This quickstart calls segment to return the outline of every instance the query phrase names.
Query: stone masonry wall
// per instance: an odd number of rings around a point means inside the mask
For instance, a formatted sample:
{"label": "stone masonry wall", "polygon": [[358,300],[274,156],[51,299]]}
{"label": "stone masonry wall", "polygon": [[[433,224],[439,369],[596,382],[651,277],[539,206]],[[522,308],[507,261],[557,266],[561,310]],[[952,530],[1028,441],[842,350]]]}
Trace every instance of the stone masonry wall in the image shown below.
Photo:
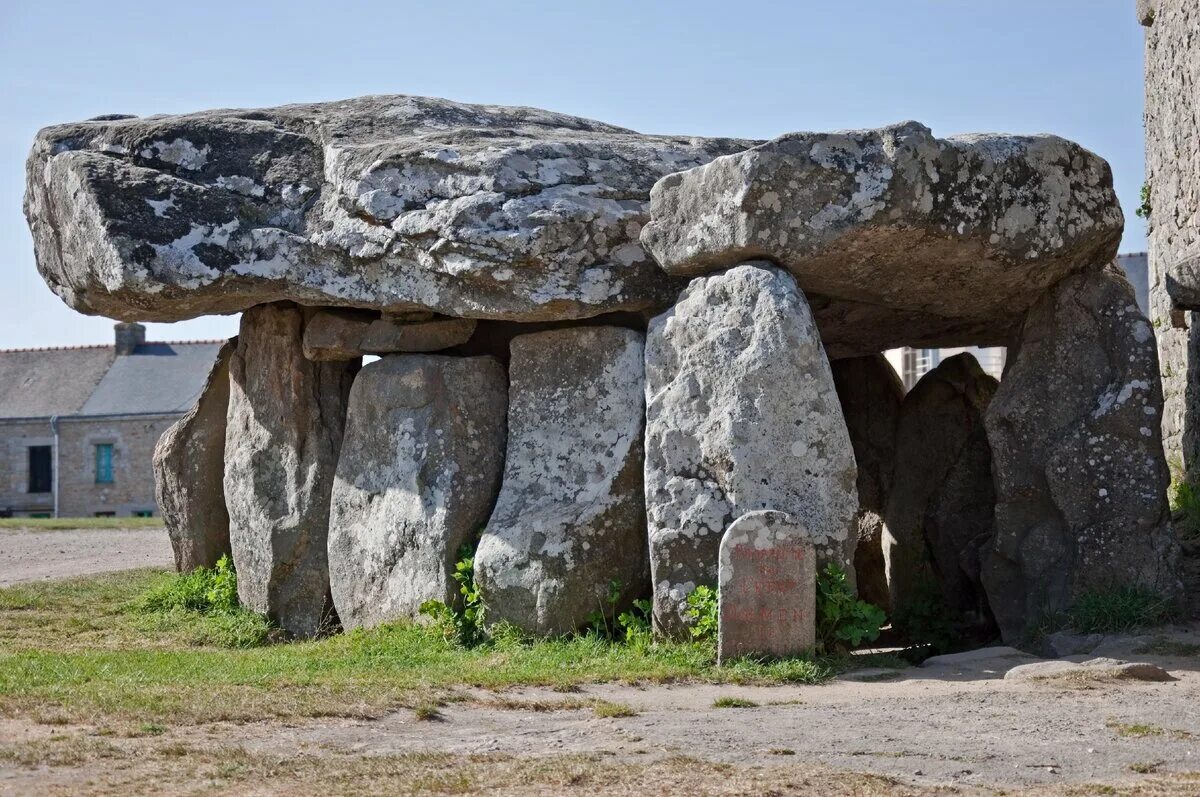
{"label": "stone masonry wall", "polygon": [[1174,327],[1164,281],[1165,269],[1200,242],[1200,120],[1196,116],[1196,96],[1200,88],[1200,8],[1194,0],[1143,0],[1138,3],[1138,14],[1145,27],[1145,107],[1146,179],[1150,189],[1149,252],[1150,316],[1157,335],[1165,401],[1163,435],[1168,461],[1176,475],[1183,469],[1193,481],[1200,476],[1200,450],[1197,429],[1200,418],[1197,409],[1200,385],[1200,316],[1186,312],[1187,329]]}
{"label": "stone masonry wall", "polygon": [[40,493],[29,493],[29,448],[33,446],[52,445],[54,438],[49,423],[45,420],[3,423],[0,427],[0,509],[11,509],[20,514],[51,512],[53,508],[53,496],[52,492]]}
{"label": "stone masonry wall", "polygon": [[[112,419],[60,420],[59,485],[59,514],[64,517],[86,517],[101,512],[112,512],[119,516],[129,516],[139,511],[159,512],[155,502],[152,462],[154,448],[160,436],[179,416],[173,415]],[[52,445],[55,438],[47,420],[0,425],[0,509],[13,508],[18,514],[53,512],[53,493],[28,494],[28,447],[36,445]],[[101,443],[113,443],[113,483],[96,485],[94,445]]]}

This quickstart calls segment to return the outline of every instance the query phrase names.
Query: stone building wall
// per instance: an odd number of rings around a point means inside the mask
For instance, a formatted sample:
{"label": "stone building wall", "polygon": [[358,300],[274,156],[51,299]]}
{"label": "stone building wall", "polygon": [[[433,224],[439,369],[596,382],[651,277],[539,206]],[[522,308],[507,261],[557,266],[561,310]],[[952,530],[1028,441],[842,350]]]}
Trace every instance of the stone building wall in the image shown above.
{"label": "stone building wall", "polygon": [[29,448],[33,446],[53,446],[54,437],[47,419],[32,420],[0,423],[0,510],[10,510],[19,515],[50,513],[53,509],[53,492],[29,493]]}
{"label": "stone building wall", "polygon": [[[148,415],[131,418],[61,418],[59,424],[59,515],[65,517],[83,517],[110,512],[118,516],[130,516],[138,512],[159,513],[155,498],[152,459],[155,445],[164,431],[178,419],[178,415]],[[53,493],[29,494],[29,446],[54,444],[54,435],[47,419],[0,424],[0,509],[12,508],[18,515],[53,512]],[[95,444],[113,444],[113,479],[111,484],[96,484]]]}
{"label": "stone building wall", "polygon": [[1197,431],[1197,391],[1200,387],[1200,320],[1195,313],[1187,313],[1174,324],[1164,281],[1166,268],[1200,243],[1200,121],[1196,116],[1196,97],[1200,84],[1200,8],[1194,0],[1142,0],[1137,5],[1140,20],[1145,27],[1145,111],[1146,173],[1151,211],[1149,222],[1150,316],[1157,334],[1165,400],[1163,435],[1169,463],[1177,475],[1184,470],[1192,481],[1200,477],[1200,449]]}

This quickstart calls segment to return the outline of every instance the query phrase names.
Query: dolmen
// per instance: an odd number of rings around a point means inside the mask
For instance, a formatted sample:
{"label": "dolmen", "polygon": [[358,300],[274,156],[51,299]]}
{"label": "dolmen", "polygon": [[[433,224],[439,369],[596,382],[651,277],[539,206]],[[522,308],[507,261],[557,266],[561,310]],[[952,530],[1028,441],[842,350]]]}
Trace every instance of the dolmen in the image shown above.
{"label": "dolmen", "polygon": [[[1058,136],[973,135],[940,139],[914,121],[873,130],[789,134],[767,142],[647,134],[549,111],[382,95],[321,104],[150,117],[110,116],[42,129],[28,158],[26,210],[43,279],[72,309],[125,321],[169,321],[241,312],[241,334],[223,350],[196,408],[163,438],[155,461],[161,505],[181,569],[204,565],[231,551],[242,602],[294,635],[418,618],[422,602],[460,600],[453,568],[468,553],[490,618],[542,636],[564,634],[649,596],[657,634],[686,635],[688,595],[701,585],[716,589],[726,531],[743,547],[760,538],[809,555],[799,585],[832,563],[902,624],[905,610],[929,596],[1017,640],[1032,620],[1099,586],[1136,585],[1171,594],[1177,586],[1160,430],[1162,399],[1153,331],[1113,262],[1124,224],[1106,162]],[[890,347],[1009,346],[1007,373],[997,385],[968,357],[935,370],[906,395],[879,354]],[[749,535],[746,518],[786,518]]]}

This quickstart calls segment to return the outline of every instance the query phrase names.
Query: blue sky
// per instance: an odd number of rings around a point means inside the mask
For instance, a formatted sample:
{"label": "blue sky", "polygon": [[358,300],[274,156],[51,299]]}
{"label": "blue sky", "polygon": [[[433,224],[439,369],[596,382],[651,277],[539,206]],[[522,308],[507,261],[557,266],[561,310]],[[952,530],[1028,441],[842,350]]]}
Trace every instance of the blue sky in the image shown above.
{"label": "blue sky", "polygon": [[[1131,0],[850,0],[839,3],[676,0],[513,2],[271,2],[260,0],[149,3],[0,0],[0,348],[109,342],[112,322],[75,314],[51,294],[37,274],[21,208],[24,158],[38,127],[108,113],[174,113],[216,107],[254,107],[382,93],[433,95],[462,101],[532,105],[594,118],[648,132],[769,138],[790,131],[871,127],[907,119],[920,120],[941,136],[965,132],[1058,133],[1108,158],[1128,221],[1122,251],[1145,249],[1144,223],[1133,215],[1143,177],[1142,108],[1142,35]],[[151,327],[150,336],[159,340],[219,337],[235,333],[235,319],[218,317]]]}

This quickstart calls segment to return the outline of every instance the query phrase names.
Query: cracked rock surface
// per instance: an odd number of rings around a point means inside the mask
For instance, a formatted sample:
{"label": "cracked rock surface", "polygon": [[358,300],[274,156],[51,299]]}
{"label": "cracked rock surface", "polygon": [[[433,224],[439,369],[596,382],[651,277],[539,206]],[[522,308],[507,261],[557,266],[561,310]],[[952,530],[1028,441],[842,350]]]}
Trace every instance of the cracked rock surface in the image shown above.
{"label": "cracked rock surface", "polygon": [[638,310],[670,300],[680,285],[663,275],[639,244],[651,187],[660,177],[751,146],[749,141],[644,135],[600,122],[536,109],[463,104],[440,99],[395,95],[258,110],[219,110],[176,116],[110,118],[46,128],[38,134],[27,164],[26,207],[41,273],[56,293],[78,311],[124,319],[174,321],[279,300],[402,311],[420,307],[455,316],[529,321],[588,317],[616,310]]}
{"label": "cracked rock surface", "polygon": [[[641,242],[669,274],[693,276],[717,271],[746,260],[764,257],[788,269],[811,301],[826,341],[853,335],[856,353],[870,354],[895,345],[955,345],[1005,342],[1035,297],[1069,273],[1101,267],[1116,255],[1124,220],[1113,189],[1111,170],[1103,159],[1076,144],[1054,136],[970,135],[939,139],[920,123],[907,122],[879,129],[822,133],[793,133],[660,180],[651,193],[651,221],[642,231]],[[846,331],[827,332],[835,319]],[[819,297],[837,302],[828,309]]]}

